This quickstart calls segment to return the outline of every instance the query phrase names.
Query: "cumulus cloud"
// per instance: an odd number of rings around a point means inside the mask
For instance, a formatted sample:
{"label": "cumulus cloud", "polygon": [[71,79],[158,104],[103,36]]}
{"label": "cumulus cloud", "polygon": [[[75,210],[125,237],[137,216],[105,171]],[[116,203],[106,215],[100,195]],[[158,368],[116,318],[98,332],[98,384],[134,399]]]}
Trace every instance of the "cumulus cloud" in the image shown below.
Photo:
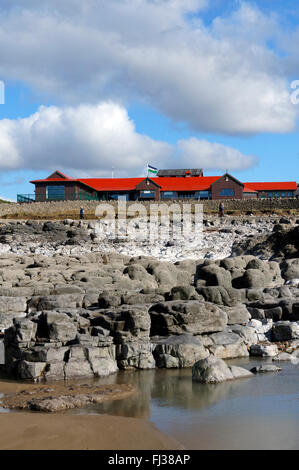
{"label": "cumulus cloud", "polygon": [[202,168],[206,170],[222,170],[235,171],[244,170],[255,166],[258,162],[257,157],[244,155],[236,149],[217,143],[211,143],[206,140],[202,140],[192,137],[193,138],[178,141],[178,153],[181,160],[186,168],[190,167]]}
{"label": "cumulus cloud", "polygon": [[26,118],[14,120],[0,120],[0,170],[24,169],[49,171],[57,169],[64,170],[74,176],[110,176],[112,167],[114,167],[116,176],[134,176],[143,175],[146,164],[151,163],[160,168],[175,167],[202,167],[206,169],[222,169],[239,170],[248,168],[256,163],[255,159],[244,155],[230,147],[193,138],[178,141],[178,144],[171,145],[167,142],[159,141],[138,133],[125,108],[113,102],[102,102],[96,105],[82,105],[75,107],[68,106],[60,108],[55,106],[47,107],[42,106],[37,112]]}
{"label": "cumulus cloud", "polygon": [[268,40],[280,29],[276,17],[267,18],[256,6],[242,2],[237,10],[225,18],[216,18],[208,28],[201,20],[201,9],[208,5],[206,0],[68,0],[62,2],[57,0],[21,0],[17,2],[2,0],[0,22],[0,78],[24,80],[35,89],[51,94],[60,104],[84,102],[92,103],[109,99],[123,103],[138,99],[154,107],[175,121],[187,122],[191,129],[217,133],[242,134],[265,132],[287,132],[294,129],[297,108],[291,103],[287,77],[282,66],[282,57],[268,46]]}

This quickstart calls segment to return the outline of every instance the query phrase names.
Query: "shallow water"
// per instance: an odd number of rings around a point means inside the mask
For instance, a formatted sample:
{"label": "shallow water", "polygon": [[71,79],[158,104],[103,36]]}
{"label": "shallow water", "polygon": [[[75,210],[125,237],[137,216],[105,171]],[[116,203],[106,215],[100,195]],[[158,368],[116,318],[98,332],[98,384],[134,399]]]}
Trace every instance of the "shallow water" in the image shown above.
{"label": "shallow water", "polygon": [[[145,371],[132,371],[120,372],[105,378],[83,381],[100,384],[123,383],[133,384],[137,391],[132,397],[91,406],[84,409],[61,412],[67,414],[104,414],[149,419],[158,428],[174,438],[188,449],[299,449],[299,365],[279,361],[278,365],[282,368],[282,372],[259,374],[245,378],[214,385],[204,385],[192,381],[191,369],[171,370],[160,369]],[[268,361],[247,358],[229,361],[232,364],[249,368]],[[1,394],[0,396],[0,413],[10,411],[1,407]],[[0,384],[16,382],[6,380]]]}
{"label": "shallow water", "polygon": [[[299,449],[299,366],[285,362],[279,362],[282,372],[274,373],[258,374],[247,379],[241,379],[216,385],[205,385],[193,382],[191,378],[191,369],[173,370],[161,370],[130,372],[122,372],[104,379],[98,379],[98,383],[133,383],[138,390],[138,395],[128,399],[100,404],[95,407],[77,411],[77,413],[98,413],[147,418],[159,428],[179,441],[188,449]],[[229,361],[249,369],[263,361],[248,359]]]}

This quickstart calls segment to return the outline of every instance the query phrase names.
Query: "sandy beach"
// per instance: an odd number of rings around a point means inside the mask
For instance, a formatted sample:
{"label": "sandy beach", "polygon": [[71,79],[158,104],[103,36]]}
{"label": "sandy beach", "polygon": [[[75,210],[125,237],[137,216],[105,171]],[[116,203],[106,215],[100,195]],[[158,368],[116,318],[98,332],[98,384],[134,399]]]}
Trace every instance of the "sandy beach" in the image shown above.
{"label": "sandy beach", "polygon": [[180,448],[178,443],[158,430],[150,423],[145,420],[110,416],[82,415],[52,415],[40,413],[2,413],[0,417],[0,450],[7,450],[153,450],[176,449]]}
{"label": "sandy beach", "polygon": [[[181,446],[174,440],[155,428],[153,424],[144,419],[130,418],[102,415],[71,415],[63,412],[54,414],[34,412],[2,412],[0,416],[0,450],[15,450],[110,450],[128,450],[177,449]],[[0,380],[0,391],[3,395],[23,391],[29,391],[36,387],[34,384]],[[51,385],[62,389],[66,386],[62,382]]]}

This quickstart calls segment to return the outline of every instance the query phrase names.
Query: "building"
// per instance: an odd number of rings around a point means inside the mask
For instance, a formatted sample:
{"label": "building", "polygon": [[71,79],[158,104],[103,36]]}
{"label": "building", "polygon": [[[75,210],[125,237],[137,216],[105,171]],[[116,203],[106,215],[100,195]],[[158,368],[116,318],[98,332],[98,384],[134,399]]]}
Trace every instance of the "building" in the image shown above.
{"label": "building", "polygon": [[69,200],[116,200],[121,199],[130,201],[141,200],[171,200],[186,199],[207,200],[263,198],[287,198],[294,197],[298,187],[296,182],[250,183],[243,183],[228,173],[221,176],[203,176],[203,170],[160,170],[160,176],[153,177],[129,178],[71,178],[57,170],[45,179],[31,181],[35,186],[35,195],[18,195],[18,202]]}
{"label": "building", "polygon": [[203,177],[203,169],[168,169],[164,170],[159,170],[157,174],[157,177]]}

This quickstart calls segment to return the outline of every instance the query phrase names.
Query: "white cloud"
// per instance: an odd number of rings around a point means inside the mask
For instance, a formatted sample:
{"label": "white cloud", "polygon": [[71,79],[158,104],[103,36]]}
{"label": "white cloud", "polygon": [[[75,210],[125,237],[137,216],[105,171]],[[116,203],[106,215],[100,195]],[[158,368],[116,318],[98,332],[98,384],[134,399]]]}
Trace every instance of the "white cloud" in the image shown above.
{"label": "white cloud", "polygon": [[181,163],[183,163],[186,168],[202,168],[206,170],[211,170],[236,171],[248,169],[256,165],[258,161],[255,156],[246,156],[236,149],[217,143],[211,143],[205,140],[200,140],[196,138],[192,138],[178,141],[178,147]]}
{"label": "white cloud", "polygon": [[[0,78],[5,79],[24,80],[37,90],[51,94],[61,104],[91,103],[109,99],[123,103],[136,98],[145,102],[177,121],[186,121],[192,129],[218,133],[241,134],[265,132],[287,132],[294,129],[297,109],[291,102],[287,78],[283,66],[282,57],[269,48],[267,41],[280,30],[276,16],[267,17],[250,3],[242,2],[237,10],[225,18],[216,18],[210,27],[205,27],[200,19],[200,11],[208,2],[204,0],[80,0],[42,0],[22,0],[14,3],[2,0],[0,22]],[[194,20],[186,19],[191,12]]]}
{"label": "white cloud", "polygon": [[136,176],[144,174],[144,169],[147,163],[152,163],[160,168],[175,167],[202,167],[206,169],[219,169],[242,170],[254,165],[257,161],[252,157],[247,157],[236,150],[226,146],[192,138],[179,141],[175,146],[165,142],[154,140],[147,136],[137,133],[134,122],[130,119],[125,108],[113,102],[103,102],[96,105],[82,105],[75,107],[41,107],[35,114],[23,119],[0,121],[0,170],[24,169],[49,171],[57,169],[68,172],[73,176],[110,176],[112,167],[115,167],[115,176]]}

